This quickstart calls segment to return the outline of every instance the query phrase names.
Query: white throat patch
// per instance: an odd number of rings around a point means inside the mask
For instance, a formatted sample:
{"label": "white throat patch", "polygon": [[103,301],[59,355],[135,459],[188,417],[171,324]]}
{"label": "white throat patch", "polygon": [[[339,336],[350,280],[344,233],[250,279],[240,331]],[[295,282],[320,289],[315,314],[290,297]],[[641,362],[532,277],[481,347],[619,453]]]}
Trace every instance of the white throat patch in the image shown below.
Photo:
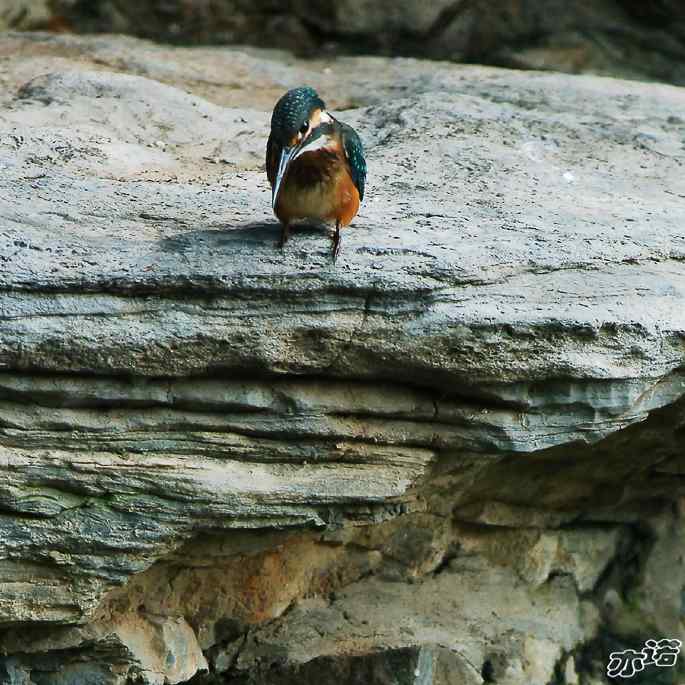
{"label": "white throat patch", "polygon": [[320,136],[305,144],[292,158],[293,161],[303,154],[322,149],[329,149],[334,150],[335,140],[328,136]]}

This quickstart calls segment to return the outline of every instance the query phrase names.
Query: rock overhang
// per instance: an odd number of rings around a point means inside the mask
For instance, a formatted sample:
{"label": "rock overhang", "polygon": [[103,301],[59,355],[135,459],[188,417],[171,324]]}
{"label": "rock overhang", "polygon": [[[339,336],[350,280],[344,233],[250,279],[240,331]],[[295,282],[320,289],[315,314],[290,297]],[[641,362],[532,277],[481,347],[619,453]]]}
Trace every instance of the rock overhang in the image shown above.
{"label": "rock overhang", "polygon": [[[615,516],[635,519],[636,501],[676,499],[683,402],[685,218],[681,147],[683,95],[677,88],[478,68],[358,59],[354,76],[342,78],[340,99],[357,99],[367,106],[343,112],[367,140],[371,184],[368,201],[344,237],[340,260],[332,265],[325,230],[303,227],[281,253],[261,161],[268,117],[260,90],[258,107],[223,108],[153,78],[190,78],[151,61],[146,78],[70,67],[35,77],[0,112],[3,210],[0,286],[0,460],[7,477],[1,491],[4,556],[4,623],[91,625],[113,588],[157,569],[198,535],[231,535],[235,529],[314,530],[391,525],[396,518],[439,515],[505,528]],[[283,78],[326,84],[313,66],[277,66],[265,93],[283,88]],[[422,568],[435,569],[455,554],[454,541],[427,552]],[[380,563],[370,551],[354,572],[363,575]],[[375,85],[370,69],[395,77],[392,87]],[[567,488],[548,493],[558,468]],[[101,48],[77,38],[86,57]],[[590,575],[596,583],[606,559]]]}

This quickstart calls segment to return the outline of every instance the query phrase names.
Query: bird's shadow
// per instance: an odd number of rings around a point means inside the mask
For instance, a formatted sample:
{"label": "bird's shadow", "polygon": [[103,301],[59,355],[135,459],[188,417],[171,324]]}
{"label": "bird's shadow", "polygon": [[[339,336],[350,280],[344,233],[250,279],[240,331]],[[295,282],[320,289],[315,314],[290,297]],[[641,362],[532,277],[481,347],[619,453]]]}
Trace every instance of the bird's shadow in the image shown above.
{"label": "bird's shadow", "polygon": [[[282,226],[279,222],[269,221],[263,221],[234,225],[220,225],[214,228],[204,228],[185,232],[163,238],[159,242],[160,249],[164,252],[184,252],[195,249],[200,245],[206,248],[220,249],[242,245],[249,246],[254,249],[260,246],[277,246],[280,239]],[[299,236],[307,236],[311,237],[322,236],[328,238],[332,235],[330,227],[324,224],[309,223],[292,224],[290,232],[290,239]]]}

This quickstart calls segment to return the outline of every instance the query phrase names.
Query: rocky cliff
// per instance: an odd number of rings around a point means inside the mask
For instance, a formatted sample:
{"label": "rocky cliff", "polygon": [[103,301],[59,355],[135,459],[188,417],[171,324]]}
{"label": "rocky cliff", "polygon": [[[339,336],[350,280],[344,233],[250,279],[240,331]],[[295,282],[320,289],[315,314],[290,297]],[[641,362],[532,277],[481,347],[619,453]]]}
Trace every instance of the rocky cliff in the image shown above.
{"label": "rocky cliff", "polygon": [[[164,48],[131,39],[55,37],[16,34],[2,41],[0,129],[0,682],[16,685],[163,683],[344,683],[562,685],[605,683],[610,652],[641,648],[646,639],[685,639],[683,619],[684,560],[685,316],[685,93],[675,87],[394,59],[352,58],[300,62],[281,54],[221,49]],[[366,141],[369,166],[369,198],[343,239],[341,257],[332,265],[327,231],[303,226],[281,253],[262,162],[270,107],[285,87],[311,83]],[[651,666],[632,682],[678,683],[684,669]]]}

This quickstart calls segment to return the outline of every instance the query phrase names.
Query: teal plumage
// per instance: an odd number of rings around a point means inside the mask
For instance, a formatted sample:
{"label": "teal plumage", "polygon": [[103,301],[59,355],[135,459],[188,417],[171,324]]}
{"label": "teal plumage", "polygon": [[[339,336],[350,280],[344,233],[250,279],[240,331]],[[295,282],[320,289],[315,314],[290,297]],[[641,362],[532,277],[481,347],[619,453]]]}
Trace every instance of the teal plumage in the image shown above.
{"label": "teal plumage", "polygon": [[339,121],[326,111],[324,102],[312,88],[304,86],[290,90],[276,102],[271,119],[271,130],[266,148],[266,171],[272,190],[272,205],[275,213],[282,223],[281,247],[287,241],[291,222],[300,219],[322,221],[335,221],[336,227],[333,244],[333,257],[337,256],[340,245],[340,228],[349,224],[356,214],[365,191],[367,169],[361,139],[353,128]]}
{"label": "teal plumage", "polygon": [[325,110],[325,104],[312,87],[304,86],[290,90],[278,100],[274,108],[271,119],[271,136],[283,144],[293,138],[304,122],[308,120],[312,112],[317,109]]}
{"label": "teal plumage", "polygon": [[364,195],[367,167],[361,139],[353,128],[346,124],[338,122],[342,130],[342,138],[347,159],[350,168],[352,179],[359,193],[360,200],[363,200]]}

